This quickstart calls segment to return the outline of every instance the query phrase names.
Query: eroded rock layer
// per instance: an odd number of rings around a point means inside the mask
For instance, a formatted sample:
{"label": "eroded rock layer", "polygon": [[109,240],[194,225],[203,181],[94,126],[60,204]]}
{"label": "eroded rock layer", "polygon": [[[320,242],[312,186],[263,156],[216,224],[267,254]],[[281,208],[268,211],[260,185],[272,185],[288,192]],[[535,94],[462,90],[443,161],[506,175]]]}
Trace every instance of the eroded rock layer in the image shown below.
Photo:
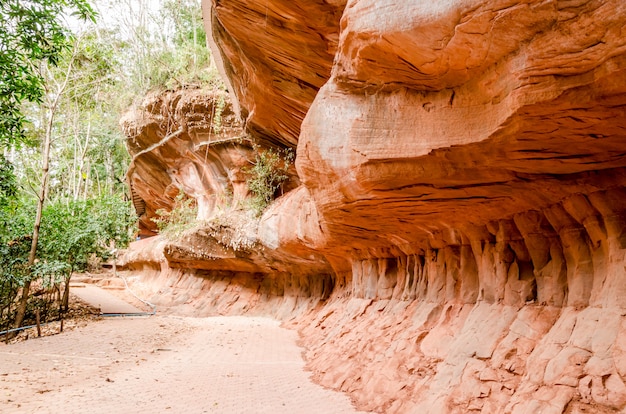
{"label": "eroded rock layer", "polygon": [[[128,269],[154,269],[144,281],[146,292],[161,289],[152,299],[187,307],[197,314],[257,312],[281,317],[301,332],[311,370],[322,384],[351,393],[359,407],[383,413],[530,413],[623,412],[626,408],[626,37],[626,4],[618,0],[580,0],[356,1],[204,0],[204,16],[249,133],[260,142],[297,147],[296,167],[301,185],[283,195],[266,210],[253,233],[254,245],[243,251],[230,248],[213,232],[197,232],[181,242],[164,244],[157,256],[130,251]],[[226,150],[195,168],[235,170],[237,165]],[[155,207],[166,186],[144,179],[134,185],[151,194]],[[179,151],[150,164],[165,171],[188,156]]]}
{"label": "eroded rock layer", "polygon": [[338,25],[346,0],[301,0],[287,1],[277,0],[259,1],[235,0],[226,2],[216,1],[203,1],[206,30],[219,40],[219,52],[222,56],[223,68],[232,86],[232,92],[237,99],[248,127],[260,140],[296,147],[301,123],[318,90],[329,77],[338,39]]}
{"label": "eroded rock layer", "polygon": [[[286,208],[289,214],[267,214],[261,221],[248,206],[250,169],[255,161],[254,150],[262,147],[252,143],[235,116],[227,94],[222,91],[193,89],[189,90],[168,91],[150,96],[144,100],[141,106],[127,113],[120,123],[127,136],[127,145],[132,161],[127,175],[139,219],[140,236],[153,237],[157,231],[155,220],[163,217],[162,210],[168,212],[181,206],[176,204],[176,197],[192,198],[197,208],[195,228],[176,240],[163,239],[158,235],[147,252],[130,250],[120,265],[134,267],[133,263],[144,263],[148,256],[150,262],[163,263],[162,267],[254,273],[295,272],[302,275],[320,275],[325,279],[331,272],[331,267],[323,255],[308,246],[307,239],[319,232],[316,211],[304,187],[288,193],[292,195],[272,208]],[[287,192],[297,185],[298,181],[296,176],[280,187]],[[292,246],[286,249],[278,246]]]}
{"label": "eroded rock layer", "polygon": [[250,144],[245,142],[241,124],[233,112],[226,93],[221,91],[209,91],[198,89],[165,92],[147,97],[141,106],[128,112],[120,122],[127,137],[127,147],[132,158],[127,176],[135,205],[140,217],[140,229],[144,235],[153,235],[157,225],[150,219],[157,217],[156,211],[160,209],[171,210],[175,199],[181,191],[188,196],[193,197],[198,207],[198,219],[208,219],[218,207],[235,206],[244,199],[248,191],[245,181],[243,168],[249,166],[252,155]]}
{"label": "eroded rock layer", "polygon": [[[623,410],[626,404],[623,351],[626,301],[624,218],[625,192],[620,188],[584,196],[578,195],[543,212],[535,210],[514,216],[514,220],[501,220],[481,229],[475,228],[423,253],[353,261],[350,300],[333,297],[321,312],[311,312],[313,319],[301,318],[295,326],[300,327],[309,349],[307,356],[319,380],[325,385],[352,393],[365,408],[381,412],[497,412],[518,413],[541,412],[613,412]],[[588,216],[592,199],[604,212]]]}

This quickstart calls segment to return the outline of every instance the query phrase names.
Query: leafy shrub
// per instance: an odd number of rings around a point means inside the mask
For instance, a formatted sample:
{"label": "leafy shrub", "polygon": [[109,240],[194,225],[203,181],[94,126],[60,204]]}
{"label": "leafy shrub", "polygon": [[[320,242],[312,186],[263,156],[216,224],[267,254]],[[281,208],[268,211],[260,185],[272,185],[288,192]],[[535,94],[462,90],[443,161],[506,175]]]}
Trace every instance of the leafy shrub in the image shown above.
{"label": "leafy shrub", "polygon": [[259,216],[271,202],[282,185],[289,178],[288,171],[293,162],[294,156],[292,149],[278,150],[269,149],[261,150],[257,149],[254,165],[246,170],[249,176],[247,180],[248,186],[253,195],[249,203],[251,209]]}
{"label": "leafy shrub", "polygon": [[123,248],[130,240],[129,229],[136,222],[136,216],[133,212],[129,202],[122,200],[118,197],[111,196],[83,201],[57,202],[51,203],[45,208],[42,222],[40,242],[38,249],[38,256],[41,261],[51,262],[55,261],[68,263],[70,271],[86,269],[93,253],[105,260],[109,257],[111,240],[119,248]]}
{"label": "leafy shrub", "polygon": [[164,209],[158,209],[156,212],[158,216],[150,219],[157,225],[159,233],[170,239],[179,239],[185,231],[193,227],[197,222],[197,206],[195,200],[187,197],[185,193],[181,190],[174,200],[174,206],[170,212]]}
{"label": "leafy shrub", "polygon": [[16,195],[17,191],[17,182],[15,174],[13,165],[0,153],[0,204],[4,205],[12,198]]}
{"label": "leafy shrub", "polygon": [[[33,201],[16,199],[11,203],[0,205],[0,330],[4,330],[13,324],[17,300],[21,287],[31,281],[41,288],[45,295],[36,297],[32,295],[29,301],[49,309],[55,293],[60,294],[58,284],[63,282],[67,293],[72,272],[76,270],[84,270],[94,255],[102,260],[108,258],[111,242],[115,241],[117,247],[124,247],[129,240],[136,217],[129,202],[115,196],[84,200],[62,200],[51,202],[44,208],[36,261],[32,266],[28,266],[28,256],[31,248],[33,224],[35,215]],[[67,294],[64,293],[62,306],[67,309]],[[46,313],[42,311],[42,321],[47,319]]]}

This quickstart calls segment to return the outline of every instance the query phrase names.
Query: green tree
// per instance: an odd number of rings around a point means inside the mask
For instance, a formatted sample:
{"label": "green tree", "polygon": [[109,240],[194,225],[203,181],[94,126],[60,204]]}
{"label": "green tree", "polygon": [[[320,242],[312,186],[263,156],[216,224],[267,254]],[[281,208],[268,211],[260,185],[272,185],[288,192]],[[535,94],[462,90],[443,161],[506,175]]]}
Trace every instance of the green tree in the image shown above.
{"label": "green tree", "polygon": [[110,30],[116,34],[118,41],[114,43],[116,49],[116,53],[125,57],[120,66],[120,76],[124,79],[129,105],[136,96],[143,97],[147,91],[169,88],[185,87],[190,85],[223,88],[223,84],[215,68],[211,65],[209,52],[206,47],[206,35],[202,21],[201,4],[200,0],[98,0],[97,5],[103,14],[120,16],[118,20],[109,24]]}
{"label": "green tree", "polygon": [[44,92],[44,81],[38,70],[40,64],[44,62],[54,65],[58,62],[60,53],[70,46],[70,32],[61,20],[64,13],[68,11],[82,19],[95,20],[95,14],[89,4],[84,0],[41,0],[35,1],[13,0],[2,0],[0,6],[0,143],[5,145],[22,141],[24,137],[24,117],[21,106],[24,101],[41,102]]}
{"label": "green tree", "polygon": [[[40,0],[36,1],[12,0],[5,0],[0,3],[0,78],[0,144],[3,148],[24,141],[25,137],[24,124],[25,120],[22,110],[22,102],[28,101],[40,104],[48,91],[41,65],[55,65],[59,62],[62,52],[71,46],[71,37],[66,25],[62,21],[63,14],[68,11],[82,19],[90,19],[95,22],[95,14],[89,4],[83,0]],[[46,131],[43,149],[42,180],[27,266],[31,268],[35,260],[42,211],[47,189],[50,140],[51,116],[45,126]],[[27,277],[22,287],[22,292],[16,312],[15,327],[20,326],[25,315],[31,281]],[[59,93],[51,98],[51,113],[55,112]],[[63,89],[67,85],[67,76],[63,85]]]}
{"label": "green tree", "polygon": [[[108,16],[114,15],[119,18],[117,25],[109,18],[94,27],[91,23],[95,14],[85,0],[0,1],[0,278],[0,318],[11,318],[18,326],[25,315],[29,316],[33,301],[30,283],[38,289],[43,280],[68,284],[72,270],[83,270],[90,254],[105,258],[113,244],[122,247],[136,218],[128,212],[128,203],[123,202],[125,190],[124,177],[129,160],[118,125],[120,115],[138,97],[150,90],[195,85],[222,88],[206,47],[199,0],[92,0]],[[86,26],[72,25],[75,35],[71,35],[64,20],[70,13],[88,19]],[[215,113],[215,129],[219,128],[219,113]],[[63,303],[67,306],[66,288]],[[103,4],[113,8],[105,11]]]}
{"label": "green tree", "polygon": [[[31,235],[35,205],[18,202],[0,207],[0,330],[4,330],[17,315],[16,300],[20,291],[27,282],[43,287],[48,292],[57,293],[59,298],[59,308],[61,312],[67,311],[68,306],[70,279],[73,271],[82,271],[86,269],[92,256],[106,261],[111,252],[111,246],[125,247],[131,239],[131,228],[137,219],[129,202],[124,200],[119,196],[107,196],[101,198],[73,201],[61,200],[47,204],[43,212],[36,262],[30,265],[28,261],[32,240]],[[33,305],[33,298],[30,294],[25,311],[26,317]],[[49,305],[39,300],[38,305],[50,309]]]}
{"label": "green tree", "polygon": [[50,199],[58,199],[66,197],[76,200],[80,197],[84,199],[120,191],[119,185],[129,158],[123,146],[123,139],[118,124],[119,114],[115,97],[123,86],[115,75],[119,60],[115,53],[108,34],[91,30],[78,36],[73,51],[73,58],[67,52],[64,61],[58,65],[48,83],[53,83],[62,73],[68,62],[72,62],[72,73],[69,86],[61,97],[54,126],[55,138],[51,156],[55,161],[55,168],[51,172]]}
{"label": "green tree", "polygon": [[124,201],[118,196],[110,196],[102,198],[64,202],[60,201],[48,205],[44,212],[41,231],[40,249],[38,253],[40,266],[57,272],[64,284],[64,290],[61,307],[66,311],[68,307],[70,279],[74,271],[83,271],[87,268],[91,255],[103,259],[108,258],[112,246],[125,247],[130,240],[129,228],[135,223],[136,217],[132,210],[129,202]]}

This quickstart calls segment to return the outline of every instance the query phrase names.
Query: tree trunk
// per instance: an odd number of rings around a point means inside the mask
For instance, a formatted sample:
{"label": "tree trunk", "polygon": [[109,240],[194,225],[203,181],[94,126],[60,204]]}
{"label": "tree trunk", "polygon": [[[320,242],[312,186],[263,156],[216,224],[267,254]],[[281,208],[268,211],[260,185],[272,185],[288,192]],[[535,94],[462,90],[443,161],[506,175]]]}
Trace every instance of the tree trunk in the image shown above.
{"label": "tree trunk", "polygon": [[[21,325],[24,319],[26,311],[28,300],[30,293],[30,289],[31,281],[27,280],[22,288],[22,294],[18,303],[15,320],[14,323],[13,328],[19,328]],[[9,334],[9,337],[13,337],[14,335]]]}
{"label": "tree trunk", "polygon": [[[84,190],[85,194],[87,193],[88,177],[88,172],[84,174],[86,154],[89,147],[90,136],[91,130],[91,120],[88,120],[87,131],[85,140],[84,145],[81,149],[80,153],[80,157],[78,160],[78,170],[73,173],[77,176],[77,184],[74,190],[73,198],[76,202],[79,198],[82,187],[84,186]],[[80,145],[77,134],[75,140],[77,147]],[[76,160],[73,161],[76,163]],[[85,180],[85,183],[82,181]]]}
{"label": "tree trunk", "polygon": [[[53,111],[48,120],[43,148],[42,173],[41,187],[38,196],[37,210],[33,230],[32,240],[28,260],[29,269],[35,262],[40,230],[42,214],[47,193],[49,177],[49,164],[51,141],[53,118]],[[22,294],[18,303],[14,327],[19,329],[24,319],[27,307],[31,284],[30,275],[24,284],[22,290]]]}
{"label": "tree trunk", "polygon": [[[44,205],[47,197],[49,184],[49,170],[50,152],[52,140],[53,123],[59,101],[67,86],[72,71],[73,59],[68,66],[63,84],[57,84],[57,89],[55,94],[49,105],[49,110],[43,146],[41,177],[41,187],[39,191],[36,215],[33,230],[31,247],[28,259],[28,267],[31,268],[35,262]],[[30,291],[31,281],[29,275],[22,289],[22,294],[17,307],[16,317],[14,324],[14,328],[19,328],[23,322],[26,312]]]}
{"label": "tree trunk", "polygon": [[113,264],[112,269],[114,277],[117,277],[117,251],[116,246],[115,239],[111,239],[113,240],[110,240],[110,247],[113,260]]}
{"label": "tree trunk", "polygon": [[65,277],[65,288],[63,293],[62,304],[62,308],[63,312],[67,312],[69,309],[69,300],[70,286],[70,282],[73,271],[74,270],[70,270],[69,274]]}

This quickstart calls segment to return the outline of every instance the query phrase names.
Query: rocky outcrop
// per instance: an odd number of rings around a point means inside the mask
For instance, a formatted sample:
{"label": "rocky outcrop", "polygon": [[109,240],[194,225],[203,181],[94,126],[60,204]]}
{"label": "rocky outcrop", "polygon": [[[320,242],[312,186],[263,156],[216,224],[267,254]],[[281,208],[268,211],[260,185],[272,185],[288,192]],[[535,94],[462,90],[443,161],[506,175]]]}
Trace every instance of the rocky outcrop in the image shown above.
{"label": "rocky outcrop", "polygon": [[259,140],[293,147],[297,144],[301,123],[318,91],[329,77],[338,41],[338,23],[345,5],[345,0],[317,1],[297,0],[293,1],[271,0],[261,2],[242,0],[224,2],[203,1],[204,19],[208,33],[220,41],[214,49],[231,86],[231,92],[239,104],[248,128]]}
{"label": "rocky outcrop", "polygon": [[360,2],[347,8],[342,20],[342,33],[333,76],[318,94],[304,122],[298,148],[298,169],[305,186],[309,189],[324,220],[330,246],[351,246],[354,250],[383,249],[391,245],[424,247],[433,234],[461,228],[467,224],[481,225],[533,209],[545,208],[575,194],[624,185],[624,101],[625,39],[618,34],[626,15],[620,3],[577,2],[577,6],[555,2],[501,4],[497,2],[473,1],[470,6],[426,6],[403,2],[390,2],[384,7],[374,7],[372,2]]}
{"label": "rocky outcrop", "polygon": [[218,90],[187,89],[154,94],[146,98],[140,106],[127,112],[120,122],[127,139],[126,144],[132,159],[127,175],[135,206],[138,210],[141,232],[146,236],[153,235],[157,225],[150,219],[157,217],[157,209],[171,210],[176,196],[182,191],[188,196],[193,197],[198,207],[198,219],[209,219],[217,210],[238,205],[248,193],[243,170],[253,158],[250,143],[245,141],[245,135],[238,119],[233,112],[226,93]]}
{"label": "rocky outcrop", "polygon": [[[381,412],[502,412],[517,413],[540,412],[612,412],[625,409],[626,399],[622,361],[625,319],[624,263],[626,259],[624,240],[623,204],[626,199],[623,188],[584,196],[578,195],[543,212],[531,211],[468,233],[454,235],[438,248],[392,258],[373,258],[353,261],[352,278],[348,301],[340,297],[331,299],[321,312],[314,312],[297,323],[309,348],[307,355],[317,377],[325,385],[352,393],[365,408]],[[602,206],[603,213],[590,214],[591,200]]]}
{"label": "rocky outcrop", "polygon": [[[215,246],[215,242],[198,246],[183,241],[172,246],[171,242],[160,237],[151,237],[133,243],[118,262],[118,271],[125,276],[137,295],[156,305],[158,312],[174,312],[179,315],[197,316],[228,315],[258,315],[271,316],[286,320],[305,313],[330,296],[335,286],[335,280],[331,274],[320,272],[313,276],[309,273],[259,270],[260,266],[251,261],[231,259],[230,268],[218,259],[210,259],[206,252],[201,258],[198,253],[211,251]],[[183,247],[177,254],[181,262],[168,258],[177,247]],[[196,232],[191,231],[190,238],[196,238]],[[214,266],[209,266],[212,260],[219,262]],[[233,270],[235,265],[239,270]]]}
{"label": "rocky outcrop", "polygon": [[[307,191],[303,188],[293,192],[291,197],[276,203],[274,209],[287,202],[289,215],[276,216],[270,213],[261,221],[248,207],[250,168],[255,160],[254,151],[262,147],[254,146],[235,116],[226,92],[216,90],[191,89],[165,92],[147,97],[139,107],[127,113],[120,122],[128,138],[127,144],[132,160],[127,175],[139,219],[140,234],[144,237],[154,236],[156,232],[155,218],[159,218],[159,210],[171,211],[175,206],[175,198],[182,193],[193,200],[197,207],[197,225],[178,239],[170,240],[159,236],[144,246],[151,247],[130,249],[123,258],[119,266],[132,268],[149,263],[157,269],[177,268],[262,273],[296,272],[302,275],[330,275],[331,269],[325,257],[308,246],[305,239],[316,233],[311,225],[318,226],[315,206],[310,202]],[[294,178],[283,186],[284,191],[289,191],[298,180]],[[285,231],[285,222],[300,228]],[[278,249],[279,244],[294,246],[290,249]]]}
{"label": "rocky outcrop", "polygon": [[[216,235],[199,233],[155,259],[150,286],[167,286],[159,294],[162,300],[193,307],[196,313],[260,312],[280,316],[301,332],[313,374],[322,384],[351,393],[360,407],[384,413],[432,412],[547,413],[619,412],[626,409],[626,362],[624,355],[626,316],[626,98],[626,8],[622,1],[515,1],[480,0],[439,2],[361,1],[204,0],[204,14],[223,68],[251,136],[260,143],[297,147],[296,167],[300,186],[279,198],[264,214],[254,232],[255,246],[245,253],[214,250]],[[238,165],[226,151],[196,169],[225,164],[222,170],[236,170]],[[167,185],[152,193],[152,212]],[[154,184],[146,177],[134,185],[148,191]],[[162,164],[182,161],[180,150]]]}

